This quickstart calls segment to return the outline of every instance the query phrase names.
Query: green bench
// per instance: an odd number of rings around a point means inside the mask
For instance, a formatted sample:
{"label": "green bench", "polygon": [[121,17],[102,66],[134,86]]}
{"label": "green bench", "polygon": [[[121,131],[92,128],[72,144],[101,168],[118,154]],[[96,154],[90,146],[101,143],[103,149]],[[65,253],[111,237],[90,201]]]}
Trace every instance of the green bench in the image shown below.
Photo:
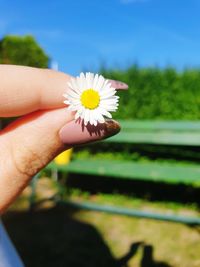
{"label": "green bench", "polygon": [[[57,165],[53,162],[45,168],[49,170],[56,170],[63,172],[109,177],[119,179],[126,179],[170,183],[177,184],[182,183],[189,185],[200,184],[200,165],[194,162],[187,165],[182,165],[178,162],[169,163],[161,162],[141,162],[114,160],[95,159],[83,160],[76,159],[71,161],[68,165]],[[200,122],[180,121],[121,121],[122,131],[117,135],[104,141],[105,143],[128,144],[138,146],[143,145],[175,147],[182,147],[187,151],[188,148],[195,147],[200,147]],[[89,203],[70,203],[80,208],[100,210],[142,217],[166,220],[172,221],[183,222],[190,224],[200,224],[200,218],[194,218],[175,216],[171,216],[163,214],[148,213],[140,211],[123,209],[115,207],[104,207]]]}

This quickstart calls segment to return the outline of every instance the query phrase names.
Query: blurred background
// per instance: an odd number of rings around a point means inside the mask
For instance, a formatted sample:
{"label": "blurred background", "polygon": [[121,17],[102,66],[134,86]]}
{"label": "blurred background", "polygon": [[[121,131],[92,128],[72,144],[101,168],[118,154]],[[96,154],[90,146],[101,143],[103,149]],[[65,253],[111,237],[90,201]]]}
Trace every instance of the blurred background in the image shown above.
{"label": "blurred background", "polygon": [[[120,92],[120,106],[114,117],[123,123],[121,139],[106,143],[100,143],[84,148],[77,148],[57,160],[57,164],[84,160],[90,162],[91,158],[99,165],[102,160],[113,163],[116,159],[119,164],[126,162],[138,164],[138,176],[142,171],[144,164],[149,164],[149,178],[140,179],[136,176],[132,179],[112,179],[111,175],[86,172],[77,174],[64,171],[57,166],[52,170],[46,169],[42,171],[36,185],[27,188],[2,219],[26,266],[92,266],[185,267],[200,267],[200,242],[199,227],[164,221],[159,221],[101,213],[55,204],[55,201],[45,202],[30,211],[29,205],[58,193],[65,200],[71,200],[80,202],[89,201],[94,203],[175,215],[199,217],[200,200],[199,165],[200,153],[199,144],[200,92],[200,19],[199,15],[200,1],[196,0],[99,0],[50,1],[0,0],[0,63],[22,65],[59,70],[76,76],[82,71],[98,72],[108,78],[123,81],[129,85],[128,92]],[[165,181],[161,179],[156,183],[153,177],[154,166],[170,166],[173,176],[164,173]],[[5,119],[0,122],[3,128],[11,120]],[[163,143],[158,132],[167,136]],[[183,176],[184,170],[190,170],[188,177]],[[127,132],[131,132],[131,141],[127,139]],[[182,182],[181,178],[188,179],[187,183]],[[137,133],[133,130],[137,126]],[[137,141],[133,138],[137,135]],[[175,182],[171,183],[172,177]]]}

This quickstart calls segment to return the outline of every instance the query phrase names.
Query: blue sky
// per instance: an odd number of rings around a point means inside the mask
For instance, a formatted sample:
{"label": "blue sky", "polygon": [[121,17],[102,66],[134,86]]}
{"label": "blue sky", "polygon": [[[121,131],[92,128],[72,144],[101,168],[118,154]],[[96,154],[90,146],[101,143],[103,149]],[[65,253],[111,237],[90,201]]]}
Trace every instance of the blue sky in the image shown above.
{"label": "blue sky", "polygon": [[78,74],[83,68],[92,71],[97,70],[101,64],[115,68],[125,68],[135,62],[142,66],[155,66],[164,67],[168,65],[172,65],[179,69],[186,67],[200,67],[200,0],[100,0],[60,0],[56,1],[48,0],[36,0],[32,1],[22,0],[0,0],[0,38],[7,34],[33,34],[44,49],[54,60],[58,61],[60,70],[67,72],[74,75]]}

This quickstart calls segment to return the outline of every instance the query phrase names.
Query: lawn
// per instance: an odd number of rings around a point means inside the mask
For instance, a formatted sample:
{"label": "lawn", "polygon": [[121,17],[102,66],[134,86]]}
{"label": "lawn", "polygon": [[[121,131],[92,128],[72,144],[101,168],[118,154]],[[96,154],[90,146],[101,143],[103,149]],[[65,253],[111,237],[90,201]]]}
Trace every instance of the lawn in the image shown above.
{"label": "lawn", "polygon": [[[61,266],[86,267],[104,267],[120,266],[139,267],[200,267],[200,229],[197,227],[190,227],[181,224],[142,219],[131,218],[129,217],[74,209],[61,205],[55,205],[51,202],[45,203],[30,213],[27,209],[27,198],[30,189],[26,189],[22,195],[4,216],[3,219],[12,239],[19,251],[27,267]],[[82,193],[76,189],[71,191],[71,198],[75,200],[91,200],[95,202],[102,203],[117,204],[135,207],[148,210],[161,209],[170,212],[199,215],[196,206],[167,203],[169,204],[156,202],[150,204],[147,200],[131,199],[125,196],[112,196],[108,194],[98,194],[92,195],[86,192]],[[54,191],[54,186],[46,179],[41,179],[37,192],[38,198],[51,195]]]}

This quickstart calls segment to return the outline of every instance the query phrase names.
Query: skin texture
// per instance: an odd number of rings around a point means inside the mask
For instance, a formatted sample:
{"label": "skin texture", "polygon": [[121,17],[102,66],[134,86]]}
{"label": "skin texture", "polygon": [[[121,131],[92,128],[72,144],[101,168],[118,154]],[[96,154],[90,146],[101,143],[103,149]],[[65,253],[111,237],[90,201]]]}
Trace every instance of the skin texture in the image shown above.
{"label": "skin texture", "polygon": [[[120,127],[117,122],[110,120],[96,129],[83,128],[74,121],[74,114],[68,111],[63,103],[63,93],[66,93],[67,87],[67,83],[71,77],[66,74],[49,70],[18,66],[4,65],[0,65],[0,117],[13,117],[18,116],[19,118],[13,122],[7,127],[0,131],[0,171],[1,175],[0,180],[0,214],[2,214],[28,184],[31,178],[57,155],[64,150],[76,145],[88,143],[97,140],[103,139],[119,132]],[[127,85],[117,81],[112,81],[112,85],[119,89],[127,89]]]}

